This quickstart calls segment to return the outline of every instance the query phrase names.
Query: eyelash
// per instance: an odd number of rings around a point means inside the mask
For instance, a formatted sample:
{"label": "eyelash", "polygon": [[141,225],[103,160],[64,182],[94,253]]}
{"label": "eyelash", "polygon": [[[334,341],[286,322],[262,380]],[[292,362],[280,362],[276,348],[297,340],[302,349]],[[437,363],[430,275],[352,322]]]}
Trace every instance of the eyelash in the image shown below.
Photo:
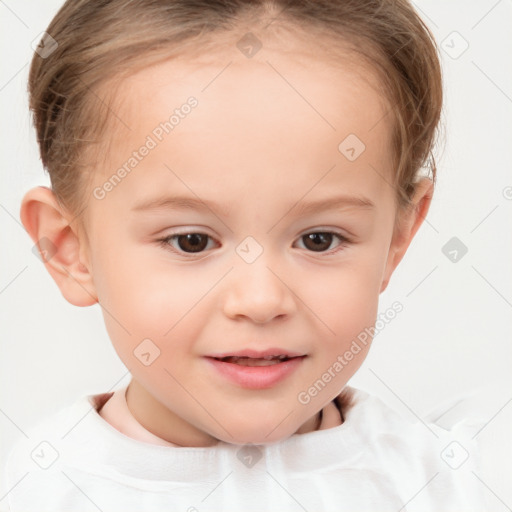
{"label": "eyelash", "polygon": [[[196,255],[200,255],[208,251],[202,251],[194,253],[193,252],[187,253],[187,252],[175,249],[170,243],[173,239],[177,239],[179,236],[183,236],[189,234],[197,234],[206,236],[210,239],[214,239],[205,233],[193,231],[189,231],[187,232],[180,232],[171,234],[156,240],[159,244],[159,245],[165,249],[180,255],[188,255],[185,257],[192,257]],[[309,251],[307,252],[322,254],[335,254],[344,249],[351,243],[351,240],[339,233],[331,231],[311,231],[304,234],[299,237],[299,240],[308,235],[315,234],[327,234],[334,235],[339,241],[339,246],[332,250],[322,251]]]}

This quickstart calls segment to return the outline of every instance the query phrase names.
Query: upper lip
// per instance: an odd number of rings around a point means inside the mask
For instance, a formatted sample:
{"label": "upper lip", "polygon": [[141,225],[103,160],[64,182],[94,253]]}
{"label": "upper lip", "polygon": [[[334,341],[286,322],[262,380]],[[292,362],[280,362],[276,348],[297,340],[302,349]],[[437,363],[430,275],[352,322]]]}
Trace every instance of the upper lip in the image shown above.
{"label": "upper lip", "polygon": [[207,357],[215,358],[219,359],[227,357],[238,357],[259,358],[263,358],[271,356],[284,356],[289,358],[305,356],[305,354],[300,353],[291,351],[286,349],[278,348],[270,348],[265,350],[244,349],[239,351],[231,352],[227,352],[212,354],[208,355]]}

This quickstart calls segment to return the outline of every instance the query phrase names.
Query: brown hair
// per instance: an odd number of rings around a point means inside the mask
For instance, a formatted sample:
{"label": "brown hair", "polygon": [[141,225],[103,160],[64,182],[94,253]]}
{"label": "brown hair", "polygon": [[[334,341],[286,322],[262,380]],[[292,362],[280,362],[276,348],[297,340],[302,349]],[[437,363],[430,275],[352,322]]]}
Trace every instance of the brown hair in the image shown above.
{"label": "brown hair", "polygon": [[222,33],[228,33],[248,23],[299,28],[312,34],[310,39],[315,42],[328,39],[349,47],[375,67],[385,91],[393,121],[392,138],[397,202],[401,207],[408,206],[420,168],[427,165],[435,182],[436,170],[433,152],[442,106],[442,81],[436,43],[433,36],[407,0],[194,0],[67,0],[50,24],[46,32],[58,42],[52,53],[44,58],[36,52],[32,61],[29,79],[30,107],[33,113],[43,165],[49,172],[53,189],[60,203],[76,215],[87,204],[86,171],[92,167],[85,157],[89,149],[100,143],[109,111],[108,99],[98,96],[99,87],[114,77],[121,77],[174,55],[202,51]]}

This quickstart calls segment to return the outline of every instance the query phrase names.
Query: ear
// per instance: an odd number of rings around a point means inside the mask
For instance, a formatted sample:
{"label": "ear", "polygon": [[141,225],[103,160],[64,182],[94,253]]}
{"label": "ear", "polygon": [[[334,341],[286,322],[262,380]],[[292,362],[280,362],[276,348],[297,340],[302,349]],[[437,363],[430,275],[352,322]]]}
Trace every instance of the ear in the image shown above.
{"label": "ear", "polygon": [[389,250],[388,257],[381,287],[380,294],[386,289],[392,274],[405,254],[413,238],[421,225],[427,214],[431,203],[434,187],[433,182],[428,178],[422,178],[416,185],[414,194],[411,199],[411,203],[407,209],[397,213],[398,216]]}
{"label": "ear", "polygon": [[38,248],[45,267],[57,284],[62,294],[68,302],[76,306],[88,306],[98,302],[97,296],[85,250],[85,237],[79,238],[78,230],[71,227],[72,215],[59,204],[52,190],[46,187],[37,187],[28,191],[23,198],[20,211],[20,218],[26,230]]}

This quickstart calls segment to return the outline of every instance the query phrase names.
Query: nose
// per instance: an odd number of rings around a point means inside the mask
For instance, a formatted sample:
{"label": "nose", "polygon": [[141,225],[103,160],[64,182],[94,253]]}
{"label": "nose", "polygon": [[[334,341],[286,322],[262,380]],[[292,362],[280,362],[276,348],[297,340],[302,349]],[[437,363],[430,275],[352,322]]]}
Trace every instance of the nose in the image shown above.
{"label": "nose", "polygon": [[247,318],[256,323],[267,323],[274,319],[290,316],[296,309],[295,296],[291,289],[294,284],[287,282],[286,276],[280,276],[278,271],[273,269],[269,261],[262,256],[258,260],[250,264],[243,261],[237,263],[225,285],[227,289],[223,306],[225,315],[233,319]]}

